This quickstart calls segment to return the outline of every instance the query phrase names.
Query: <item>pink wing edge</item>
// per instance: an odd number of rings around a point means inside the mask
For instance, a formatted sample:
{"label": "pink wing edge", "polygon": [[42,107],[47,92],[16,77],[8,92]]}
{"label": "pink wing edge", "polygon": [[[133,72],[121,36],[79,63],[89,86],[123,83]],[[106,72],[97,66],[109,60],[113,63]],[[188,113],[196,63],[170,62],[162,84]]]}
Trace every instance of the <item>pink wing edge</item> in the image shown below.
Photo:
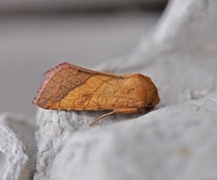
{"label": "pink wing edge", "polygon": [[46,87],[48,83],[55,74],[59,71],[65,68],[72,67],[73,67],[70,63],[66,62],[65,62],[58,64],[58,65],[53,68],[52,68],[44,73],[43,73],[45,76],[45,78],[41,84],[37,92],[37,94],[33,100],[32,103],[37,105],[37,101],[39,100],[42,93]]}

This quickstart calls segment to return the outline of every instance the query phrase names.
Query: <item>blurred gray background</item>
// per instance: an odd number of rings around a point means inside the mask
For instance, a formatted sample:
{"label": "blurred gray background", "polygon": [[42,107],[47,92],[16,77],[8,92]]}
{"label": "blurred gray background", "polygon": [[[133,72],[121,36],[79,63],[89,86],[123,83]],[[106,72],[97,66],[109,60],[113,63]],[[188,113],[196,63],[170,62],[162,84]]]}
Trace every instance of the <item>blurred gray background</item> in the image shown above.
{"label": "blurred gray background", "polygon": [[73,64],[88,68],[93,68],[104,61],[109,60],[128,53],[136,47],[142,37],[150,32],[156,23],[162,12],[166,4],[166,0],[140,0],[136,1],[126,0],[111,1],[107,0],[101,1],[97,0],[81,1],[61,1],[61,5],[58,1],[31,1],[20,0],[12,1],[0,0],[0,111],[23,113],[33,117],[36,111],[36,107],[32,104],[32,100],[36,94],[41,82],[43,81],[43,72],[53,67],[62,62],[66,61]]}

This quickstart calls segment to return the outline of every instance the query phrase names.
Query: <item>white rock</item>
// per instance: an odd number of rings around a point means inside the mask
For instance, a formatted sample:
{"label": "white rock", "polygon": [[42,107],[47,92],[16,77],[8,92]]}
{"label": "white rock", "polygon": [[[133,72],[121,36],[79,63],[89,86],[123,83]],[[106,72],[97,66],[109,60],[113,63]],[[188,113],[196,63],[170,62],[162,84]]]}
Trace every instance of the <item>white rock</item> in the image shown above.
{"label": "white rock", "polygon": [[[172,180],[194,180],[217,179],[217,156],[216,147],[217,125],[216,121],[217,113],[217,73],[216,68],[217,36],[216,32],[217,12],[217,1],[209,0],[172,0],[158,25],[151,35],[143,40],[136,50],[127,56],[106,63],[98,67],[108,71],[130,73],[140,72],[149,75],[158,86],[161,100],[157,110],[136,119],[104,127],[89,128],[90,121],[98,117],[102,113],[90,112],[72,112],[39,110],[37,119],[38,129],[36,138],[38,143],[37,172],[34,180],[49,179],[76,179],[80,180],[87,179],[91,180],[130,179],[147,180],[151,179]],[[109,124],[113,122],[126,120],[129,116],[115,115],[106,118],[101,121],[101,125]]]}
{"label": "white rock", "polygon": [[[217,1],[207,0],[171,0],[163,14],[154,30],[149,34],[145,36],[138,47],[134,51],[127,55],[120,58],[114,59],[116,60],[106,62],[98,67],[98,70],[102,68],[109,71],[118,72],[127,72],[125,71],[133,72],[137,70],[145,68],[157,60],[160,61],[162,56],[168,57],[172,57],[175,61],[179,61],[175,58],[181,58],[184,54],[184,57],[189,56],[195,56],[200,57],[200,60],[215,58],[217,49],[217,42],[216,44],[217,36],[214,30],[217,28],[216,21],[217,13],[215,9],[217,5]],[[196,61],[199,59],[193,59],[192,57],[191,61]]]}
{"label": "white rock", "polygon": [[[91,179],[95,180],[118,179],[141,179],[190,180],[217,179],[217,154],[215,150],[217,146],[215,138],[217,134],[216,112],[217,104],[217,63],[216,59],[217,41],[217,36],[215,32],[217,19],[216,12],[217,2],[210,0],[173,0],[169,5],[156,29],[149,38],[145,38],[139,47],[130,55],[105,64],[99,67],[115,72],[141,72],[151,76],[159,89],[161,99],[160,108],[138,119],[110,126],[89,130],[88,122],[100,115],[96,113],[78,113],[47,111],[41,110],[38,117],[39,127],[37,138],[39,150],[37,172],[35,179]],[[124,117],[121,116],[113,116],[103,120],[102,124],[108,123]]]}
{"label": "white rock", "polygon": [[35,148],[34,129],[32,124],[31,124],[29,119],[23,116],[19,115],[5,113],[0,115],[0,153],[4,156],[1,156],[1,168],[0,172],[1,172],[0,178],[4,180],[28,180],[33,175],[33,171],[35,168],[35,159],[34,161]]}
{"label": "white rock", "polygon": [[117,180],[123,179],[128,180],[134,179],[141,180],[151,179],[156,180],[160,179],[167,180],[194,180],[217,179],[217,150],[216,152],[217,144],[216,140],[217,132],[217,122],[215,117],[217,117],[217,95],[213,95],[199,100],[190,100],[185,103],[157,110],[152,112],[137,119],[131,120],[125,123],[119,123],[115,125],[101,128],[95,128],[89,131],[78,132],[68,131],[63,135],[57,149],[55,158],[53,162],[50,174],[51,179],[60,179],[67,180],[72,178],[82,180],[108,180],[112,179]]}
{"label": "white rock", "polygon": [[[60,146],[58,145],[62,140],[63,136],[69,132],[74,133],[78,131],[84,131],[90,129],[90,123],[102,114],[104,112],[93,112],[95,111],[89,112],[86,111],[82,112],[74,112],[58,111],[54,111],[39,109],[37,116],[37,122],[38,130],[36,133],[36,139],[38,143],[37,166],[37,170],[34,179],[37,180],[47,179],[50,175],[50,171],[51,171],[54,158],[59,150]],[[98,124],[105,125],[113,122],[111,118],[108,117],[101,120]],[[115,122],[119,122],[129,117],[125,116],[121,117],[120,115],[113,115],[113,119]],[[136,115],[131,115],[130,117],[134,117]]]}
{"label": "white rock", "polygon": [[107,71],[119,73],[131,73],[140,72],[149,75],[156,84],[159,89],[161,100],[161,106],[170,105],[179,102],[183,102],[189,99],[195,99],[200,98],[207,94],[217,92],[217,82],[216,69],[217,63],[216,59],[217,45],[217,35],[214,31],[217,27],[217,12],[215,9],[217,6],[217,1],[207,0],[172,0],[169,4],[156,28],[150,36],[145,37],[135,51],[128,55],[105,63],[99,66],[98,68]]}
{"label": "white rock", "polygon": [[35,161],[34,121],[25,117],[9,114],[1,114],[0,119],[0,170],[1,178],[5,180],[25,180],[34,178],[36,180],[68,180],[72,179],[81,180],[108,180],[113,179],[160,180],[211,180],[217,179],[217,143],[216,139],[217,135],[217,60],[217,36],[216,32],[217,26],[217,1],[211,0],[172,0],[157,26],[150,36],[144,38],[135,51],[124,57],[103,64],[99,68],[115,72],[131,73],[139,72],[149,75],[158,86],[161,102],[157,109],[141,117],[125,115],[112,115],[101,120],[98,127],[89,127],[90,123],[105,112],[74,112],[43,110],[39,110],[37,116],[37,130],[36,135],[37,147],[36,168]]}

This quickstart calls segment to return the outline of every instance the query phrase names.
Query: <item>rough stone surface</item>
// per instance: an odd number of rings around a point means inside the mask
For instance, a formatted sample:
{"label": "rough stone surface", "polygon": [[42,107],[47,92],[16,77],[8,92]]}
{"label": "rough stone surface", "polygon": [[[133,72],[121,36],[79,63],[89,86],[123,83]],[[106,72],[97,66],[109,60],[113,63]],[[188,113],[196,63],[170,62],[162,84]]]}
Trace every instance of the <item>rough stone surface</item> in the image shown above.
{"label": "rough stone surface", "polygon": [[[158,107],[159,109],[137,119],[105,127],[98,127],[91,130],[86,122],[97,117],[96,113],[76,113],[54,112],[41,110],[39,113],[41,118],[37,118],[40,123],[47,123],[39,127],[38,135],[47,137],[45,142],[38,138],[39,147],[43,146],[43,150],[39,149],[38,166],[42,168],[36,175],[35,179],[45,178],[58,179],[88,179],[166,179],[187,179],[191,180],[216,179],[217,175],[215,171],[217,167],[215,134],[217,133],[215,120],[216,115],[217,89],[217,63],[216,59],[217,45],[217,36],[215,32],[217,19],[216,12],[217,2],[204,0],[191,0],[186,1],[176,0],[170,2],[161,20],[150,36],[145,38],[137,48],[131,54],[106,63],[97,68],[108,71],[122,73],[140,72],[149,75],[156,84],[159,90],[161,101]],[[113,122],[123,116],[112,116],[102,121],[103,124]],[[44,162],[44,158],[48,158],[49,166],[44,167],[40,162]],[[46,135],[48,129],[52,129],[53,135]],[[47,147],[51,152],[47,151],[46,156],[42,154]],[[70,124],[65,126],[62,124]]]}
{"label": "rough stone surface", "polygon": [[[114,125],[101,128],[96,128],[89,131],[79,132],[75,133],[71,131],[66,132],[59,141],[57,154],[53,162],[52,168],[50,174],[51,179],[70,179],[70,178],[82,180],[88,179],[95,180],[108,180],[112,179],[117,180],[121,179],[128,180],[134,179],[141,180],[151,179],[180,180],[194,180],[217,179],[217,173],[216,169],[217,165],[217,145],[216,141],[217,131],[217,122],[213,115],[217,116],[216,107],[217,109],[217,95],[213,95],[199,100],[189,100],[184,103],[178,104],[171,107],[162,108],[137,119]],[[207,108],[203,107],[205,103]]]}
{"label": "rough stone surface", "polygon": [[116,59],[111,62],[107,62],[98,67],[98,69],[103,69],[106,71],[126,73],[141,72],[150,76],[158,86],[160,92],[161,102],[161,106],[173,104],[178,102],[182,102],[188,99],[195,99],[200,98],[207,94],[216,92],[217,84],[216,72],[217,40],[217,35],[214,31],[217,27],[216,22],[217,13],[214,9],[217,5],[217,1],[197,0],[184,1],[180,0],[171,1],[153,33],[144,39],[134,52],[126,56]]}
{"label": "rough stone surface", "polygon": [[[95,111],[89,112],[72,112],[58,111],[54,111],[39,109],[37,115],[38,125],[37,123],[38,130],[36,133],[36,139],[38,143],[37,166],[37,171],[35,175],[35,180],[47,179],[50,175],[50,171],[51,171],[54,158],[61,148],[58,144],[61,142],[64,135],[70,132],[71,136],[78,131],[85,131],[90,129],[90,123],[105,112],[93,112]],[[119,122],[130,117],[118,115],[114,115],[112,120],[110,117],[103,118],[99,124],[103,126],[107,124],[111,124],[113,122]],[[131,118],[138,115],[130,115]]]}
{"label": "rough stone surface", "polygon": [[1,171],[0,169],[1,174],[0,178],[4,180],[26,180],[30,179],[33,175],[33,171],[35,168],[34,153],[35,155],[35,142],[33,125],[29,122],[31,121],[25,117],[20,115],[10,114],[5,113],[0,115],[0,142],[1,164]]}
{"label": "rough stone surface", "polygon": [[[155,29],[151,34],[143,39],[138,47],[130,54],[101,65],[98,69],[119,73],[132,73],[139,72],[149,75],[158,86],[161,101],[157,109],[143,116],[133,115],[112,115],[101,120],[98,126],[90,128],[89,123],[105,112],[77,112],[55,111],[39,109],[37,116],[37,126],[36,137],[37,145],[36,170],[34,174],[34,180],[60,179],[67,180],[73,179],[80,180],[100,180],[121,179],[128,180],[132,179],[143,180],[217,180],[217,143],[216,139],[217,133],[217,60],[217,35],[215,31],[217,27],[217,1],[209,0],[172,0]],[[4,178],[11,177],[19,180],[17,173],[28,180],[31,169],[27,165],[33,156],[30,152],[22,150],[23,144],[27,147],[31,147],[16,128],[7,124],[10,128],[4,126],[0,127],[0,150],[6,157],[5,163],[10,162],[12,156],[20,159],[12,158],[13,163],[18,161],[18,165],[11,169],[5,165]],[[11,119],[6,117],[0,119]],[[14,152],[15,146],[17,150]]]}

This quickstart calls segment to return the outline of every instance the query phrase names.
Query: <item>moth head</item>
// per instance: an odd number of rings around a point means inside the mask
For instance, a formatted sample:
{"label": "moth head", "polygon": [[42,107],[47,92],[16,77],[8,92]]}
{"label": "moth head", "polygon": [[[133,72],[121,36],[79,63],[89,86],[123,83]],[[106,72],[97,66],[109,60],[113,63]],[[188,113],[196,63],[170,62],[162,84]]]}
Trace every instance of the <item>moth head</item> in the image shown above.
{"label": "moth head", "polygon": [[145,108],[148,110],[150,110],[154,108],[160,101],[160,100],[156,86],[155,88],[153,88],[149,90],[146,102]]}
{"label": "moth head", "polygon": [[143,91],[145,92],[144,95],[145,108],[148,112],[148,110],[152,110],[160,101],[160,100],[157,88],[152,81],[148,76],[140,75],[140,77],[143,81]]}

